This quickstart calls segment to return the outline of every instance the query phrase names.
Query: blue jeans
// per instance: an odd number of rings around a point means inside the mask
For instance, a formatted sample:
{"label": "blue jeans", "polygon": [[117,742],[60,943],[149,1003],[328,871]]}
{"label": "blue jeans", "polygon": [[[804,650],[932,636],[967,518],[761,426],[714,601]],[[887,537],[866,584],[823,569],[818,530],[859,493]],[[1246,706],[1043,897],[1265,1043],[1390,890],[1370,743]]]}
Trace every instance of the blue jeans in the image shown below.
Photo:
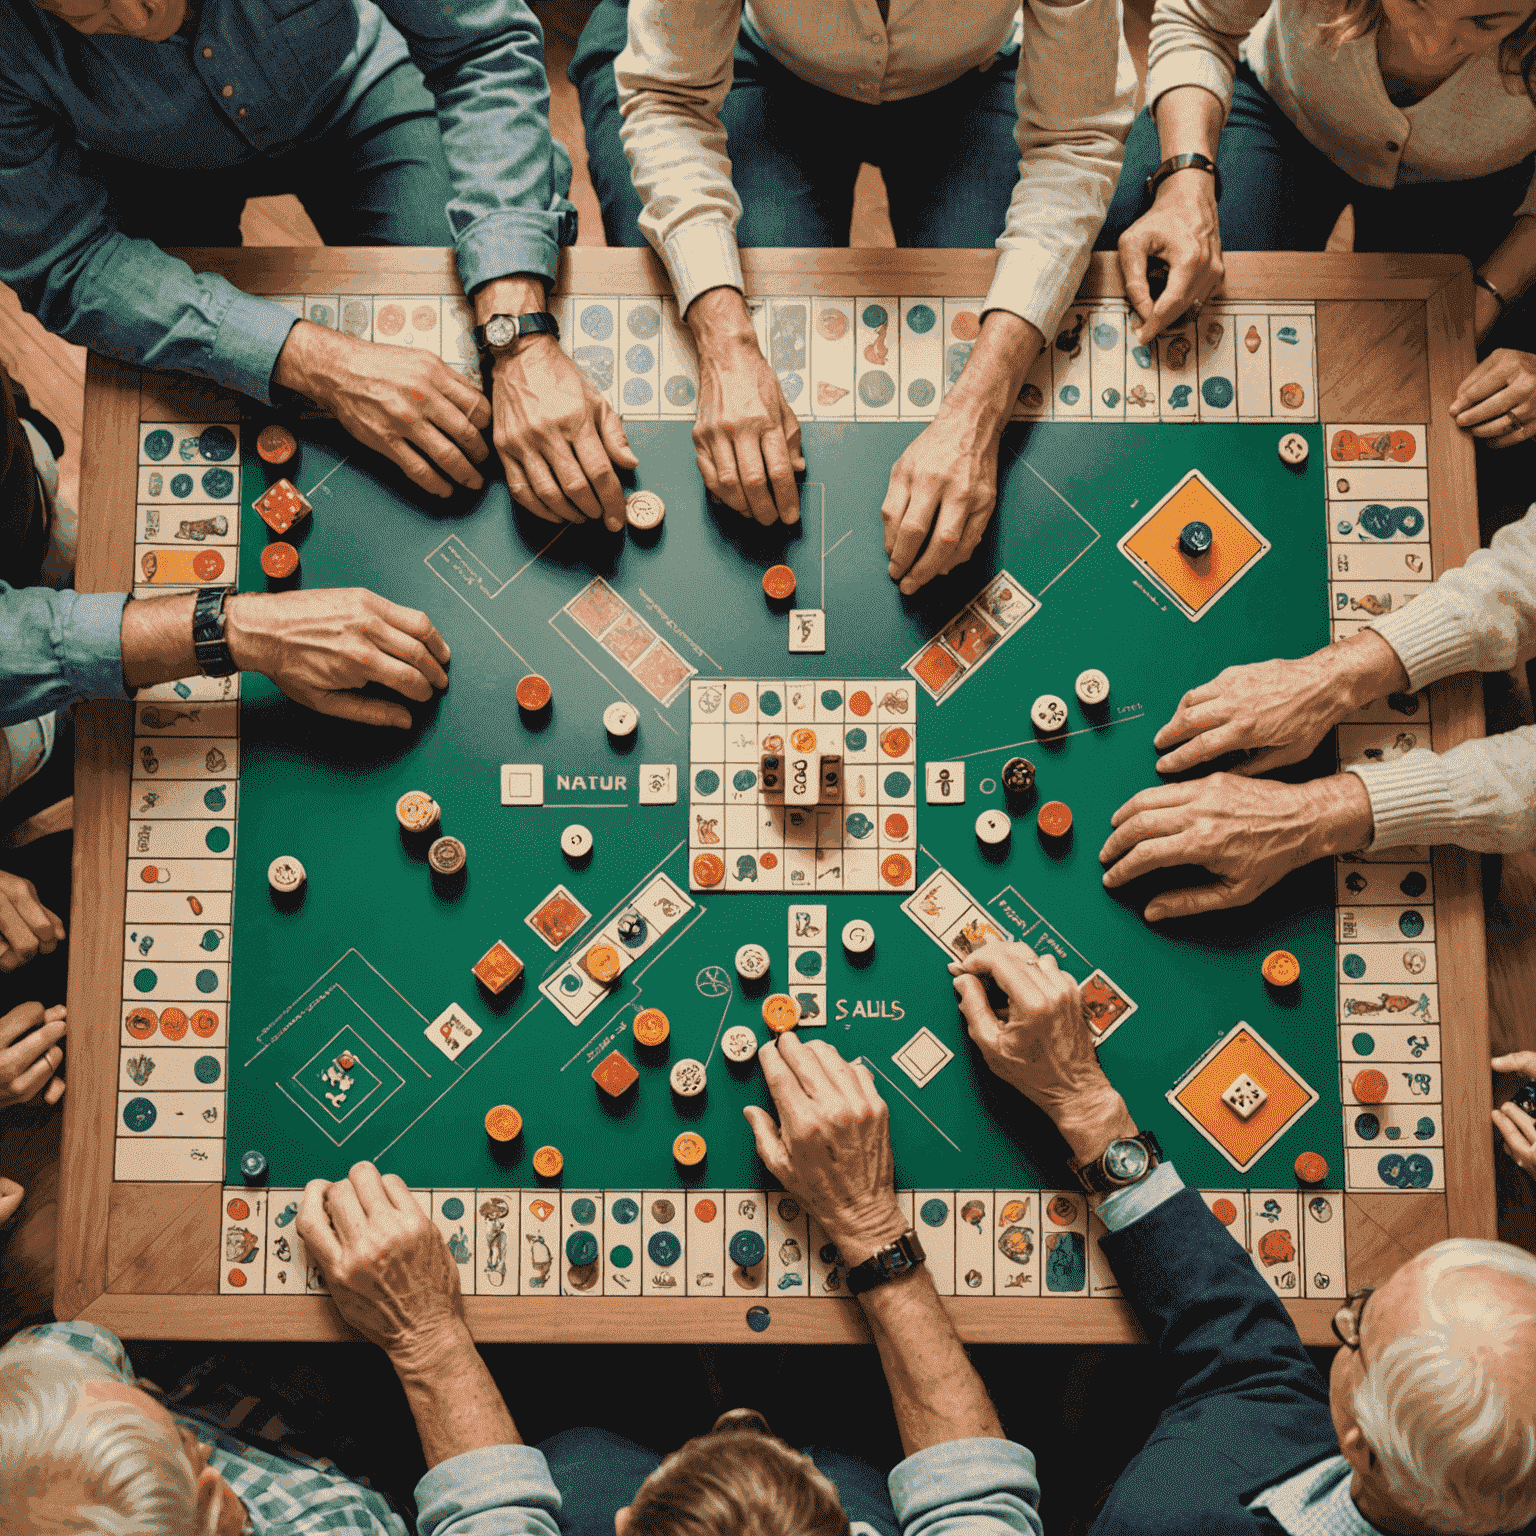
{"label": "blue jeans", "polygon": [[[539,1444],[562,1499],[560,1526],[567,1536],[612,1536],[614,1511],[630,1504],[643,1481],[661,1464],[663,1457],[619,1435],[597,1428],[575,1428],[557,1434]],[[849,1522],[864,1522],[885,1536],[900,1536],[884,1473],[851,1455],[809,1447],[805,1451],[837,1488]]]}
{"label": "blue jeans", "polygon": [[[727,132],[733,183],[744,207],[736,235],[742,247],[834,247],[848,243],[855,183],[861,162],[873,163],[884,173],[897,246],[927,248],[989,247],[1001,233],[1017,176],[1015,78],[1017,55],[1000,56],[989,70],[972,70],[939,90],[897,102],[864,104],[815,87],[789,71],[743,30],[735,50],[733,82],[720,116]],[[628,38],[626,0],[601,0],[582,33],[568,76],[579,88],[591,180],[596,188],[609,246],[644,246],[637,220],[642,208],[620,140],[620,120],[612,64]]]}

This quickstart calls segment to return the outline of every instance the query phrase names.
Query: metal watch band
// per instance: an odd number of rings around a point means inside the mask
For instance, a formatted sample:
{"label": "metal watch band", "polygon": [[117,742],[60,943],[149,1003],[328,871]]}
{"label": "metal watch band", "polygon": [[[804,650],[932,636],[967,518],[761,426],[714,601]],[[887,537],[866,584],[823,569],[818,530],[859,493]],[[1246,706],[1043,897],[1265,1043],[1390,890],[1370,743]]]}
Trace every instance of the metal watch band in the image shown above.
{"label": "metal watch band", "polygon": [[505,345],[510,345],[518,339],[531,334],[549,335],[557,341],[561,338],[558,323],[553,315],[546,312],[533,312],[517,316],[492,315],[484,325],[476,326],[471,334],[480,353],[501,350],[488,343],[486,336],[487,327],[496,320],[504,320],[515,323],[517,328],[515,337]]}
{"label": "metal watch band", "polygon": [[1219,168],[1210,158],[1198,153],[1186,153],[1165,159],[1153,174],[1147,178],[1145,185],[1148,198],[1152,198],[1163,181],[1177,172],[1191,168],[1199,169],[1213,176],[1216,200],[1220,201],[1222,194],[1222,182]]}
{"label": "metal watch band", "polygon": [[1136,1179],[1124,1182],[1111,1178],[1103,1166],[1109,1149],[1098,1157],[1081,1164],[1074,1162],[1071,1167],[1088,1193],[1107,1194],[1131,1187],[1145,1179],[1164,1159],[1164,1154],[1154,1134],[1144,1130],[1133,1136],[1115,1138],[1115,1141],[1133,1141],[1142,1146],[1149,1155],[1147,1167]]}
{"label": "metal watch band", "polygon": [[859,1264],[849,1268],[846,1277],[849,1294],[855,1297],[908,1273],[919,1264],[925,1261],[926,1255],[915,1231],[909,1229],[893,1243],[881,1249]]}
{"label": "metal watch band", "polygon": [[193,610],[192,635],[196,658],[204,676],[225,677],[239,672],[226,640],[226,600],[234,589],[228,586],[203,588],[197,595]]}

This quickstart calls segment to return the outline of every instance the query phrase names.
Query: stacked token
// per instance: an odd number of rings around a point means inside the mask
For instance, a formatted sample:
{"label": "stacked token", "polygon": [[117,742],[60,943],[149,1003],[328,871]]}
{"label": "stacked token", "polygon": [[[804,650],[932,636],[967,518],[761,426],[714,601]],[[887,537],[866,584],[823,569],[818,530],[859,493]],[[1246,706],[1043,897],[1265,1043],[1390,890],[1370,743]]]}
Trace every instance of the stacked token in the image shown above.
{"label": "stacked token", "polygon": [[722,1052],[730,1062],[742,1063],[750,1060],[756,1055],[758,1048],[758,1041],[754,1032],[745,1025],[737,1025],[725,1030],[721,1040]]}
{"label": "stacked token", "polygon": [[240,1158],[240,1169],[243,1180],[248,1184],[258,1184],[266,1179],[268,1171],[268,1161],[265,1155],[258,1150],[247,1150]]}
{"label": "stacked token", "polygon": [[792,597],[796,591],[797,583],[794,571],[785,564],[771,566],[764,574],[762,581],[763,590],[770,599],[776,601],[786,601]]}
{"label": "stacked token", "polygon": [[775,993],[765,998],[761,1008],[761,1015],[766,1026],[775,1035],[784,1033],[795,1028],[799,1018],[799,1009],[793,998],[785,994]]}
{"label": "stacked token", "polygon": [[603,723],[606,731],[615,738],[622,740],[633,736],[638,726],[638,713],[630,704],[620,701],[616,701],[605,708],[603,715]]}
{"label": "stacked token", "polygon": [[1297,433],[1288,433],[1281,437],[1278,444],[1278,454],[1283,463],[1295,467],[1305,464],[1309,455],[1309,446],[1304,436]]}
{"label": "stacked token", "polygon": [[558,1148],[552,1145],[545,1145],[535,1151],[532,1161],[536,1174],[545,1179],[557,1177],[563,1169],[564,1162],[563,1155]]}
{"label": "stacked token", "polygon": [[580,964],[594,980],[605,986],[616,980],[620,973],[621,963],[618,952],[612,945],[605,942],[597,942],[581,958]]}
{"label": "stacked token", "polygon": [[767,975],[770,967],[770,958],[766,949],[760,944],[748,943],[739,947],[735,955],[735,968],[739,976],[745,981],[756,981]]}
{"label": "stacked token", "polygon": [[466,867],[467,851],[464,843],[456,837],[444,836],[435,840],[430,846],[428,852],[428,863],[435,874],[446,876],[458,874]]}
{"label": "stacked token", "polygon": [[630,527],[640,531],[650,531],[661,525],[665,515],[665,503],[655,492],[641,490],[628,495],[625,500],[626,519]]}
{"label": "stacked token", "polygon": [[690,1131],[681,1133],[675,1139],[673,1145],[673,1157],[680,1166],[693,1167],[702,1162],[706,1154],[707,1148],[704,1138],[696,1133]]}
{"label": "stacked token", "polygon": [[298,444],[295,435],[286,427],[277,423],[271,423],[261,429],[258,435],[256,446],[258,455],[263,462],[275,467],[280,467],[288,463],[297,451]]}
{"label": "stacked token", "polygon": [[652,1007],[641,1010],[635,1017],[632,1027],[632,1032],[637,1045],[649,1048],[657,1047],[666,1041],[670,1032],[669,1018],[661,1009]]}
{"label": "stacked token", "polygon": [[274,580],[286,579],[297,571],[299,563],[298,552],[292,544],[282,541],[276,541],[269,544],[263,549],[260,559],[262,569],[266,576]]}
{"label": "stacked token", "polygon": [[845,924],[841,934],[841,941],[844,948],[850,954],[865,954],[873,947],[875,940],[874,928],[868,921],[855,919]]}
{"label": "stacked token", "polygon": [[522,1117],[514,1107],[504,1104],[494,1106],[485,1114],[485,1127],[488,1137],[498,1142],[507,1143],[516,1139],[522,1130]]}
{"label": "stacked token", "polygon": [[691,1098],[702,1094],[706,1086],[707,1078],[704,1064],[693,1058],[681,1058],[670,1067],[669,1080],[672,1089],[679,1097]]}
{"label": "stacked token", "polygon": [[1055,839],[1063,838],[1072,830],[1073,818],[1070,808],[1064,803],[1059,801],[1050,801],[1041,806],[1037,815],[1037,824],[1041,833],[1048,838]]}
{"label": "stacked token", "polygon": [[291,855],[281,855],[272,860],[268,869],[268,878],[271,889],[280,895],[289,895],[300,889],[307,877],[303,864]]}
{"label": "stacked token", "polygon": [[1031,721],[1038,732],[1047,735],[1058,731],[1066,724],[1068,717],[1067,705],[1058,695],[1045,694],[1036,698],[1031,707]]}
{"label": "stacked token", "polygon": [[975,830],[978,840],[988,846],[999,846],[1008,841],[1011,833],[1011,819],[1004,812],[994,809],[989,809],[979,814],[975,823]]}
{"label": "stacked token", "polygon": [[1191,521],[1182,528],[1178,541],[1180,552],[1191,558],[1197,558],[1208,553],[1212,546],[1213,536],[1210,526],[1202,521]]}
{"label": "stacked token", "polygon": [[1090,668],[1083,671],[1076,677],[1074,690],[1079,701],[1086,709],[1103,705],[1109,697],[1110,685],[1107,676],[1098,669]]}
{"label": "stacked token", "polygon": [[575,859],[582,858],[591,853],[593,846],[593,836],[589,829],[580,824],[570,824],[561,833],[561,850],[568,858]]}
{"label": "stacked token", "polygon": [[430,795],[422,791],[408,791],[398,798],[395,810],[398,822],[404,831],[414,834],[424,833],[440,822],[441,811],[438,804]]}
{"label": "stacked token", "polygon": [[530,713],[534,713],[544,708],[550,703],[552,696],[552,688],[548,681],[538,674],[528,674],[523,677],[516,686],[515,697],[520,708]]}
{"label": "stacked token", "polygon": [[1000,773],[1001,785],[1005,792],[1011,795],[1022,796],[1028,795],[1035,787],[1036,769],[1030,761],[1022,757],[1012,757],[1005,762]]}

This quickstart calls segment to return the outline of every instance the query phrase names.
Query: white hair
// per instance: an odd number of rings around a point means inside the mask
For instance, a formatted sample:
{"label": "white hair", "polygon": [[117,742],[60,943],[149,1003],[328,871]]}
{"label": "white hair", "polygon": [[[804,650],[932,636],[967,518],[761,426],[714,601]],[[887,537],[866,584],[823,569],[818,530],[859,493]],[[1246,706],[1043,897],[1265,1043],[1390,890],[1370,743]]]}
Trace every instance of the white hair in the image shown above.
{"label": "white hair", "polygon": [[[1507,1243],[1453,1238],[1427,1250],[1423,1273],[1426,1322],[1389,1342],[1370,1365],[1354,1395],[1353,1412],[1395,1502],[1437,1531],[1486,1533],[1518,1530],[1536,1517],[1536,1400],[1529,1390],[1536,1353],[1536,1257]],[[1480,1296],[1476,1308],[1455,1306],[1459,1279],[1470,1280],[1473,1270],[1507,1276],[1522,1283],[1518,1301],[1490,1291]]]}
{"label": "white hair", "polygon": [[0,1532],[22,1531],[47,1536],[214,1536],[219,1504],[215,1499],[204,1521],[198,1519],[195,1476],[184,1450],[149,1415],[127,1403],[104,1402],[87,1414],[76,1414],[87,1381],[120,1382],[122,1377],[98,1357],[46,1338],[21,1336],[0,1349]]}

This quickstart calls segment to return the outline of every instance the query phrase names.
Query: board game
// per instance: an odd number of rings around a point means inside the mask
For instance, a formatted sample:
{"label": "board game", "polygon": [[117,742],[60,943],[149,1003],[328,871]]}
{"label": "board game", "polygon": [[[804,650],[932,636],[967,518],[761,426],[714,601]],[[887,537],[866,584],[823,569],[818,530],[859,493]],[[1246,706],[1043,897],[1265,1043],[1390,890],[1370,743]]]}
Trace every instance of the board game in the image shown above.
{"label": "board game", "polygon": [[[963,1031],[945,962],[1006,938],[1051,954],[1080,985],[1102,1061],[1137,1117],[1297,1313],[1353,1284],[1346,1212],[1447,1191],[1436,860],[1423,848],[1311,866],[1242,911],[1152,928],[1139,915],[1150,891],[1106,892],[1096,854],[1117,806],[1157,779],[1151,739],[1186,690],[1228,664],[1303,653],[1410,599],[1435,573],[1428,417],[1323,415],[1318,307],[1308,300],[1221,302],[1149,349],[1134,347],[1123,301],[1111,295],[1074,307],[1030,378],[1004,441],[993,527],[968,565],[905,599],[887,577],[878,508],[891,467],[958,377],[980,319],[977,299],[776,294],[751,303],[765,351],[805,424],[801,524],[766,529],[706,501],[690,436],[696,372],[674,305],[650,293],[575,292],[556,298],[564,345],[622,415],[640,465],[629,488],[659,496],[666,515],[652,530],[551,527],[513,506],[503,483],[433,503],[323,418],[260,410],[195,389],[143,393],[137,432],[136,590],[363,584],[431,614],[453,650],[449,689],[397,737],[307,713],[259,678],[193,679],[140,692],[134,711],[112,1177],[121,1185],[220,1184],[217,1230],[200,1230],[223,1298],[315,1296],[322,1287],[292,1224],[303,1185],[366,1158],[403,1177],[443,1232],[468,1297],[571,1308],[572,1337],[633,1305],[707,1299],[756,1330],[791,1315],[810,1338],[846,1311],[839,1255],[804,1212],[766,1179],[741,1111],[768,1098],[754,1058],[776,998],[802,1033],[866,1061],[890,1107],[898,1184],[942,1294],[1022,1309],[1119,1296],[1062,1144],[1042,1115],[990,1076]],[[466,305],[454,296],[302,293],[279,297],[304,316],[469,364]],[[1432,701],[1416,694],[1376,704],[1338,730],[1340,761],[1397,755],[1430,737]],[[254,449],[274,421],[295,435],[297,454],[275,467]],[[1272,987],[1259,966],[1276,949],[1296,956],[1301,981]],[[298,568],[274,581],[261,557],[282,539]],[[279,480],[299,493],[286,516],[261,516]],[[1213,538],[1209,559],[1179,549],[1191,523]],[[424,832],[396,812],[413,794],[431,805]],[[1002,786],[1015,758],[1034,770],[1024,795]],[[793,596],[765,596],[764,574],[791,570]],[[553,697],[525,708],[518,684],[533,675]],[[995,1305],[976,1336],[1009,1336]]]}

